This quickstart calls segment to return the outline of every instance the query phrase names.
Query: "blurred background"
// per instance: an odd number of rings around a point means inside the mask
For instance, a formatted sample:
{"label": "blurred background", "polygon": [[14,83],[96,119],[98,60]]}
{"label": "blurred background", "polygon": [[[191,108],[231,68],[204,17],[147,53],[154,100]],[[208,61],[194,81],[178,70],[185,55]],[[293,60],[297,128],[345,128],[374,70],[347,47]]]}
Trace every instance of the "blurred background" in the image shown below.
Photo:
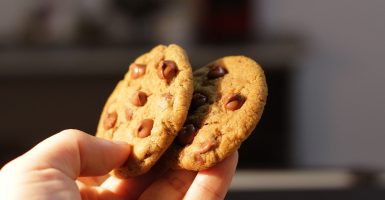
{"label": "blurred background", "polygon": [[176,43],[185,48],[189,55],[193,67],[197,68],[221,56],[242,54],[254,58],[265,70],[269,87],[269,96],[263,117],[250,139],[245,142],[240,150],[240,162],[227,199],[327,199],[377,199],[385,197],[385,144],[384,121],[385,111],[385,68],[383,64],[385,56],[385,0],[330,0],[318,1],[296,0],[183,0],[33,0],[1,0],[0,8],[0,166],[26,151],[45,138],[63,129],[74,128],[94,134],[101,110],[110,93],[135,58],[158,44]]}

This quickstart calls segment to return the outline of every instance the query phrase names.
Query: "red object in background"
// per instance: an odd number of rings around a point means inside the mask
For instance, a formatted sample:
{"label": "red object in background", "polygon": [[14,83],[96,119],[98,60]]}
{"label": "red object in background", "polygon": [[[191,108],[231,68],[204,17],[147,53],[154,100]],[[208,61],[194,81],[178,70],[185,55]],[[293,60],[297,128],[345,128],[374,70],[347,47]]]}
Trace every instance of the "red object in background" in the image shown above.
{"label": "red object in background", "polygon": [[243,42],[247,41],[251,39],[252,25],[252,4],[250,0],[202,0],[197,3],[197,11],[200,13],[197,20],[197,36],[199,42],[210,43],[226,43]]}

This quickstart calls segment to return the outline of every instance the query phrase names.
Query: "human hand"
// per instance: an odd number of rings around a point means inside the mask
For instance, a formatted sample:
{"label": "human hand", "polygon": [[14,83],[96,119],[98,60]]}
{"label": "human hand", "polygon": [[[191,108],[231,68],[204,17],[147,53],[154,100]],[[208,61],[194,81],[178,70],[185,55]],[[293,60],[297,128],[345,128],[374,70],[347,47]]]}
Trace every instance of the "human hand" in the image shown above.
{"label": "human hand", "polygon": [[122,142],[113,142],[91,136],[76,130],[65,130],[41,142],[28,152],[5,165],[0,172],[0,199],[27,199],[31,200],[38,199],[53,199],[57,200],[68,199],[85,199],[89,200],[96,199],[100,200],[109,199],[117,200],[126,199],[224,199],[236,167],[238,159],[237,152],[212,168],[198,172],[167,169],[160,165],[156,166],[149,172],[144,175],[122,180],[106,174],[114,168],[121,166],[130,154],[131,146]]}

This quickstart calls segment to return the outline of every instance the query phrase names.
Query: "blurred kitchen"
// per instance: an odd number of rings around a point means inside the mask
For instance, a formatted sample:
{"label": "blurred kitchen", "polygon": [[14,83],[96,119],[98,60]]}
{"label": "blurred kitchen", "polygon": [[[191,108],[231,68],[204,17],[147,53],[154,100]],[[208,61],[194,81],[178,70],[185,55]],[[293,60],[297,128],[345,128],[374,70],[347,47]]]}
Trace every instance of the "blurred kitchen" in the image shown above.
{"label": "blurred kitchen", "polygon": [[385,197],[385,131],[384,127],[385,105],[385,68],[383,64],[385,56],[385,1],[377,0],[362,1],[358,0],[318,1],[296,0],[178,0],[1,0],[0,8],[0,166],[24,152],[42,140],[63,129],[74,128],[93,134],[103,105],[117,82],[121,78],[134,58],[158,44],[176,43],[185,48],[189,55],[192,64],[195,69],[221,56],[243,54],[255,59],[265,70],[269,88],[269,95],[266,108],[261,121],[251,137],[241,147],[238,169],[227,199],[377,199]]}

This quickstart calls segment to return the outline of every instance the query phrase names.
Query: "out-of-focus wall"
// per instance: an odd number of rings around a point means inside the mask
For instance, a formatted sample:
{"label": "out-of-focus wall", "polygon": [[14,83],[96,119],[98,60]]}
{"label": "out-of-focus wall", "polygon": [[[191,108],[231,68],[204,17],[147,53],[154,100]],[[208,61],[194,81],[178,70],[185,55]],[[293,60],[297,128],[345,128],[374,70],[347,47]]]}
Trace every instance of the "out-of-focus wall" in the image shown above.
{"label": "out-of-focus wall", "polygon": [[296,34],[304,39],[305,47],[305,53],[298,64],[298,69],[295,75],[294,104],[293,111],[295,119],[295,128],[293,137],[295,162],[297,166],[344,166],[367,167],[385,167],[385,142],[385,66],[384,62],[385,54],[385,1],[379,0],[329,0],[319,1],[297,0],[263,0],[260,7],[263,24],[257,24],[265,34]]}
{"label": "out-of-focus wall", "polygon": [[[46,40],[49,42],[57,42],[62,43],[69,42],[73,39],[75,32],[76,21],[81,13],[79,4],[86,7],[88,1],[84,0],[80,1],[74,0],[68,0],[64,1],[56,0],[36,0],[32,1],[26,0],[2,0],[0,3],[0,45],[18,45],[21,41],[25,42],[26,32],[30,32],[30,38],[33,32],[42,31],[43,28],[50,34],[49,38],[44,38],[43,34],[41,40]],[[40,27],[40,22],[35,21],[39,19],[43,21],[45,28]],[[100,5],[100,0],[94,1],[95,5]]]}

